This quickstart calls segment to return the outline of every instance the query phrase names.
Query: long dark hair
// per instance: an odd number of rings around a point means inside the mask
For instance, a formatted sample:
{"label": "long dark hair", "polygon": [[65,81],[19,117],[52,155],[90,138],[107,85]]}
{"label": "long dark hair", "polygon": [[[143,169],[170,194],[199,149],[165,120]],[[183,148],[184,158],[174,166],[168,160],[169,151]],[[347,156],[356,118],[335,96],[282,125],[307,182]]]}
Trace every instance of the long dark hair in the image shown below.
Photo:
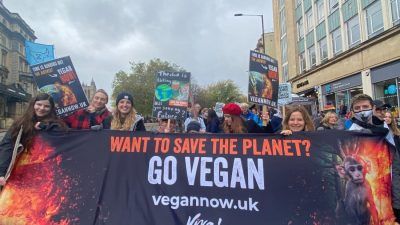
{"label": "long dark hair", "polygon": [[[54,121],[59,123],[63,128],[65,125],[61,120],[57,118],[54,107],[55,107],[54,101],[52,97],[45,93],[40,93],[35,97],[30,100],[30,101],[27,109],[21,118],[17,119],[13,124],[10,129],[11,135],[13,142],[15,142],[19,132],[22,125],[23,127],[23,131],[20,143],[27,149],[31,148],[33,138],[37,132],[34,127],[37,122],[49,123]],[[37,101],[41,101],[43,100],[48,100],[50,104],[51,108],[50,109],[49,114],[42,118],[38,118],[35,113],[34,106]]]}

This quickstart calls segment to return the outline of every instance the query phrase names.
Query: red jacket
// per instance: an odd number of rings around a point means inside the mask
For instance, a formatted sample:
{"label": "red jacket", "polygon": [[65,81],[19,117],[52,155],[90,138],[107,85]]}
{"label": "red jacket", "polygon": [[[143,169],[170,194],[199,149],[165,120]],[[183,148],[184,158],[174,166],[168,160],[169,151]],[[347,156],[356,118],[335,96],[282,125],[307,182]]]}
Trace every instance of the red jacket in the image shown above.
{"label": "red jacket", "polygon": [[110,129],[112,116],[110,112],[105,108],[104,110],[93,112],[95,113],[90,113],[83,109],[79,110],[75,112],[71,115],[64,118],[65,123],[71,128],[74,129],[89,129],[93,126],[102,124],[103,125],[103,129]]}

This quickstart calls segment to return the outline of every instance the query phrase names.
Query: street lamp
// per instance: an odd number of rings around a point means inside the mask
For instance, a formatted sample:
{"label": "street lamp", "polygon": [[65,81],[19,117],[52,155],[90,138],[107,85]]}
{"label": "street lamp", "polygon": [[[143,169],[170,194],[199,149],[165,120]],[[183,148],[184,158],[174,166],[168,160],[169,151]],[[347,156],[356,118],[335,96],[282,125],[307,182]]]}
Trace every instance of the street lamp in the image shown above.
{"label": "street lamp", "polygon": [[262,29],[262,34],[263,50],[263,51],[265,55],[265,51],[266,45],[265,47],[264,32],[264,27],[263,14],[257,15],[259,14],[244,14],[240,13],[238,14],[234,14],[234,16],[257,16],[261,17]]}

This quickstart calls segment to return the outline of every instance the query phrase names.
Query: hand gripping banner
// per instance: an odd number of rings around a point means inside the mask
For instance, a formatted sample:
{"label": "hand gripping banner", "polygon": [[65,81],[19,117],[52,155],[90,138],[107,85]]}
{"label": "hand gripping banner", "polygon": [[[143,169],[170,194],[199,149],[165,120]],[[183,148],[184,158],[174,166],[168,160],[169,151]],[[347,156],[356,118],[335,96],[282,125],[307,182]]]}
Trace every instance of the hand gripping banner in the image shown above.
{"label": "hand gripping banner", "polygon": [[171,225],[195,225],[206,224],[223,225],[330,224],[393,224],[394,220],[391,203],[390,149],[383,137],[374,136],[352,132],[336,131],[297,133],[291,136],[246,134],[242,135],[160,134],[103,130],[99,132],[79,131],[64,133],[42,133],[37,136],[31,149],[20,156],[8,182],[0,195],[0,224],[50,224]]}

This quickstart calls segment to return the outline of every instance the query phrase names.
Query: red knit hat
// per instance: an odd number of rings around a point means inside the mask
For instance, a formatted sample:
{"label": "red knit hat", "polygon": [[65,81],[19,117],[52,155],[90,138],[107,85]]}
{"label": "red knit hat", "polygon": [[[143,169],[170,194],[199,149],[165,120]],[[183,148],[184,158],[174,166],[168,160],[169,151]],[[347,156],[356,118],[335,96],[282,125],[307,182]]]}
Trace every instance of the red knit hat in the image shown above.
{"label": "red knit hat", "polygon": [[225,105],[222,110],[223,110],[223,113],[226,114],[240,116],[242,112],[240,107],[237,104],[233,103],[229,103]]}

